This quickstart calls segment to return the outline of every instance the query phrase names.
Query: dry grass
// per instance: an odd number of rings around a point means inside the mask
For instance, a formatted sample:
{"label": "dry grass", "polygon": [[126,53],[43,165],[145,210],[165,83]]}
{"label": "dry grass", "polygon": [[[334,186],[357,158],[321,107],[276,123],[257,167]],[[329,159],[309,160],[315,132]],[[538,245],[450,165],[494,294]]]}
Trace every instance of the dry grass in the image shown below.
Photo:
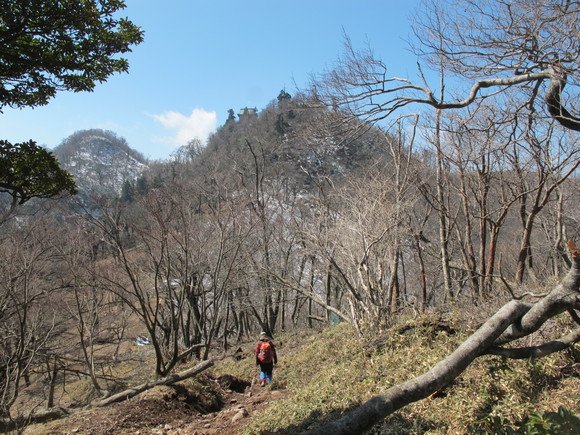
{"label": "dry grass", "polygon": [[[399,324],[380,337],[359,338],[351,328],[343,324],[302,341],[303,347],[283,353],[275,376],[279,383],[287,388],[290,397],[282,402],[273,403],[263,414],[254,417],[243,434],[259,434],[265,431],[295,433],[338,417],[348,410],[393,385],[422,374],[447,355],[468,335],[469,331],[450,333],[439,329],[436,317],[412,320],[409,327]],[[442,397],[420,401],[399,411],[374,428],[372,434],[465,434],[469,425],[499,415],[507,422],[515,424],[534,411],[556,411],[561,404],[576,414],[580,412],[579,396],[580,380],[578,351],[571,350],[537,361],[505,361],[497,357],[482,357],[475,361],[462,376],[444,391]],[[461,323],[450,324],[459,330]]]}
{"label": "dry grass", "polygon": [[[423,373],[455,349],[472,331],[462,329],[467,323],[461,319],[446,318],[444,323],[437,314],[417,318],[400,319],[397,324],[380,336],[359,337],[346,323],[321,331],[285,333],[275,337],[280,362],[274,372],[275,381],[267,390],[285,389],[284,399],[271,401],[252,414],[248,424],[239,432],[247,435],[267,432],[296,433],[335,418],[389,387]],[[465,434],[469,425],[477,424],[483,429],[496,415],[507,424],[516,424],[532,412],[556,411],[560,405],[575,413],[580,413],[579,393],[580,389],[580,351],[573,349],[536,361],[505,361],[497,357],[482,357],[475,361],[440,397],[424,400],[408,406],[388,418],[372,430],[372,434]],[[134,346],[125,349],[124,358],[111,369],[114,375],[123,378],[128,385],[139,384],[151,371],[143,361],[152,361],[147,349]],[[242,360],[227,359],[214,366],[213,375],[228,374],[250,381],[255,371],[253,353],[255,341],[242,344]],[[87,403],[94,393],[88,380],[80,379],[67,385],[66,403]],[[187,383],[188,394],[201,404],[205,401],[205,384],[192,380]],[[553,328],[570,328],[566,320],[559,320]],[[207,403],[215,399],[215,392],[208,391]]]}

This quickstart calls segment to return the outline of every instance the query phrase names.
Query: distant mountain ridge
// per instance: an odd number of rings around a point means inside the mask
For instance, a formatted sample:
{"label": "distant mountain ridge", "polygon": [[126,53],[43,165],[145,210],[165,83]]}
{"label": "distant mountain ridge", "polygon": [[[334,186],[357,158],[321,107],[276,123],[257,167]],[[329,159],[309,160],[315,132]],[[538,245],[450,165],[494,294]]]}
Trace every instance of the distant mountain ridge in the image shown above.
{"label": "distant mountain ridge", "polygon": [[120,196],[125,181],[133,181],[140,177],[148,167],[148,162],[140,153],[129,147],[125,139],[118,137],[114,132],[97,129],[79,131],[68,137],[53,151],[63,168],[70,172],[74,177],[81,197],[100,196],[109,197]]}

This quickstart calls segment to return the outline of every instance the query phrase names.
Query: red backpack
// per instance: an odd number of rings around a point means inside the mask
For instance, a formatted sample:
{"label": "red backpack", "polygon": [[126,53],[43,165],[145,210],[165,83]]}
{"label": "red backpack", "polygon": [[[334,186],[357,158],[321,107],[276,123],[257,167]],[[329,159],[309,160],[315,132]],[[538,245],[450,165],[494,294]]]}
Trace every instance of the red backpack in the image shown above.
{"label": "red backpack", "polygon": [[258,360],[263,363],[271,363],[273,360],[273,354],[272,343],[268,341],[260,341],[258,344]]}

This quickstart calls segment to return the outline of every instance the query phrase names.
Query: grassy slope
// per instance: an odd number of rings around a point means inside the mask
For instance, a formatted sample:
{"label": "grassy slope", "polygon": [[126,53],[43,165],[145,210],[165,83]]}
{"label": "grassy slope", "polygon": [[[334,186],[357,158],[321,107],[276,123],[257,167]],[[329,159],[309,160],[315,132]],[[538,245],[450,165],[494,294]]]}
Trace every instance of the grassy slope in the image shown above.
{"label": "grassy slope", "polygon": [[[417,319],[403,321],[382,335],[359,338],[353,329],[344,323],[319,333],[303,331],[276,336],[279,360],[272,389],[286,388],[288,399],[271,401],[263,413],[252,413],[243,434],[258,434],[268,431],[279,433],[295,433],[338,417],[351,408],[393,385],[422,374],[451,352],[471,331],[449,333],[437,326],[441,320],[436,316],[427,316]],[[573,349],[536,361],[506,361],[493,356],[479,358],[439,397],[424,400],[404,408],[373,429],[372,434],[465,434],[470,424],[482,419],[490,433],[494,433],[492,424],[498,421],[512,425],[535,411],[556,411],[560,405],[580,415],[580,351]],[[139,377],[148,375],[148,356],[142,352],[151,350],[132,346],[124,355],[124,361],[116,365],[115,373],[126,377],[127,385],[136,385],[144,380]],[[210,370],[216,375],[227,374],[250,380],[254,372],[253,341],[241,346],[246,357],[238,362],[227,358]],[[88,379],[68,384],[65,403],[80,403],[93,397]],[[185,382],[185,386],[200,404],[204,401],[205,390],[195,386],[193,382]],[[90,420],[106,420],[108,408],[84,411]],[[466,322],[449,320],[444,324],[459,331]],[[53,422],[58,427],[74,427],[75,419]],[[28,433],[47,433],[48,426],[40,426]],[[568,327],[564,315],[555,328]]]}
{"label": "grassy slope", "polygon": [[[318,424],[324,420],[340,416],[343,412],[395,384],[421,374],[447,355],[467,336],[468,331],[450,334],[436,328],[437,319],[428,319],[419,327],[414,327],[401,334],[401,324],[379,337],[360,339],[352,329],[343,324],[310,337],[292,336],[278,336],[280,357],[273,387],[285,387],[291,395],[289,399],[272,403],[266,412],[253,416],[251,424],[246,427],[244,434],[257,434],[263,431],[296,432]],[[466,433],[468,425],[482,419],[490,426],[493,416],[499,416],[504,422],[514,424],[533,411],[556,411],[561,404],[576,414],[580,413],[580,400],[579,351],[572,350],[537,361],[505,361],[497,357],[481,357],[465,373],[443,392],[443,397],[427,399],[409,406],[390,417],[374,429],[372,433],[433,434]],[[226,362],[218,367],[219,372],[232,374],[247,379],[253,372],[252,361],[251,356],[239,362]],[[250,355],[252,343],[243,348]]]}

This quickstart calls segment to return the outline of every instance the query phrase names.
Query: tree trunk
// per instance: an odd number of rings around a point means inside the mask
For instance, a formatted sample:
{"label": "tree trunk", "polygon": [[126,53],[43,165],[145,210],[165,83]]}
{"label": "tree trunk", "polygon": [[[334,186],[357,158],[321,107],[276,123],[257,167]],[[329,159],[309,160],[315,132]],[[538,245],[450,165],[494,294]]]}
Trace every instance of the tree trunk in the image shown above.
{"label": "tree trunk", "polygon": [[450,271],[450,264],[448,248],[447,208],[445,204],[443,168],[443,153],[441,147],[441,109],[436,109],[436,130],[435,134],[436,148],[436,175],[437,179],[436,183],[438,207],[439,225],[439,237],[440,255],[445,293],[445,297],[452,303],[453,295]]}
{"label": "tree trunk", "polygon": [[426,272],[425,265],[423,257],[423,249],[421,245],[419,236],[415,236],[415,249],[420,269],[419,275],[420,285],[421,290],[420,295],[419,307],[420,311],[424,311],[427,305],[427,289]]}
{"label": "tree trunk", "polygon": [[399,409],[409,404],[425,398],[448,385],[462,373],[477,357],[487,353],[498,354],[515,358],[541,356],[566,348],[580,340],[580,331],[576,330],[559,340],[552,341],[544,345],[521,349],[504,349],[497,346],[528,335],[536,331],[550,318],[568,309],[580,309],[580,250],[570,243],[570,247],[573,254],[573,265],[569,272],[559,285],[548,295],[534,305],[514,300],[505,305],[450,355],[426,373],[414,379],[399,384],[372,398],[340,419],[304,433],[312,435],[348,435],[360,433],[370,428],[379,421]]}
{"label": "tree trunk", "polygon": [[518,301],[511,301],[502,308],[449,356],[439,363],[426,373],[414,379],[401,383],[374,397],[353,411],[338,420],[306,433],[312,435],[348,435],[357,434],[372,427],[375,423],[408,404],[425,398],[446,386],[463,372],[473,360],[486,351],[502,333],[506,328],[527,311],[528,307]]}

